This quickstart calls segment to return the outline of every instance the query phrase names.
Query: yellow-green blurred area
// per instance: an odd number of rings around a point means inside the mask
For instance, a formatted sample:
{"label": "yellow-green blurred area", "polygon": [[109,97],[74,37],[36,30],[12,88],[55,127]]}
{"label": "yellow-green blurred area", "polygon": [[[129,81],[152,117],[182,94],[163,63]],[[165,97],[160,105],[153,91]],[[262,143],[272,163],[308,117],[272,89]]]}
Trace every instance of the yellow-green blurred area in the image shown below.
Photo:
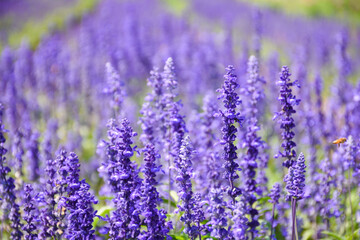
{"label": "yellow-green blurred area", "polygon": [[[252,1],[247,0],[246,2],[250,2],[282,11],[292,15],[303,15],[309,17],[324,17],[335,18],[341,21],[345,21],[351,25],[356,25],[360,24],[360,0],[250,0]],[[244,0],[238,0],[241,1],[246,1]]]}
{"label": "yellow-green blurred area", "polygon": [[24,40],[28,41],[32,47],[35,47],[39,42],[42,37],[51,32],[63,29],[65,27],[77,21],[86,13],[92,10],[95,6],[98,0],[18,0],[0,0],[0,49],[5,45],[16,47]]}
{"label": "yellow-green blurred area", "polygon": [[[51,32],[63,29],[68,26],[77,21],[85,14],[94,9],[99,0],[0,0],[0,51],[5,44],[16,48],[25,38],[29,42],[32,47],[36,47],[42,37]],[[354,27],[360,25],[360,0],[263,0],[236,0],[239,1],[244,1],[278,10],[291,15],[302,15],[308,17],[321,17],[334,18],[347,23]],[[161,0],[175,15],[181,15],[186,11],[191,11],[190,7],[191,0]]]}

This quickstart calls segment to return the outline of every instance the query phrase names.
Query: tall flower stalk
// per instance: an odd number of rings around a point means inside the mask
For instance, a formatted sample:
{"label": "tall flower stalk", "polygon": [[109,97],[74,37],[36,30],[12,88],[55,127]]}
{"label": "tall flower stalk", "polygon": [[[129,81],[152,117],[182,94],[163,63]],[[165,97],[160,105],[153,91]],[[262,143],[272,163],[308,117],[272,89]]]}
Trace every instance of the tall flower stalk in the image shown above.
{"label": "tall flower stalk", "polygon": [[296,207],[297,201],[302,199],[304,197],[305,189],[305,168],[306,168],[304,155],[301,152],[298,158],[294,163],[292,167],[291,165],[289,168],[288,174],[284,177],[284,182],[286,182],[286,189],[288,193],[286,197],[289,200],[291,200],[292,218],[292,239],[298,239],[297,235],[296,222]]}
{"label": "tall flower stalk", "polygon": [[191,156],[193,152],[193,149],[191,145],[189,136],[187,136],[183,139],[180,151],[179,161],[175,162],[175,166],[177,173],[176,180],[180,189],[178,193],[181,201],[178,207],[180,211],[184,212],[180,219],[185,224],[185,228],[184,232],[189,236],[191,240],[195,240],[198,236],[200,240],[201,240],[201,233],[202,229],[201,222],[205,220],[204,214],[200,202],[200,196],[193,193],[191,180],[192,176],[192,165]]}
{"label": "tall flower stalk", "polygon": [[141,203],[142,213],[144,217],[144,222],[147,227],[146,231],[144,230],[140,233],[139,238],[141,240],[153,239],[157,239],[162,240],[169,237],[168,233],[172,227],[171,222],[166,222],[166,214],[167,212],[163,209],[158,209],[157,207],[162,201],[156,188],[157,183],[156,178],[156,173],[161,171],[161,166],[156,165],[155,161],[157,157],[154,146],[150,144],[147,144],[145,150],[145,155],[144,160],[145,164],[143,172],[144,174],[144,179],[143,183],[141,187],[141,194],[142,192]]}
{"label": "tall flower stalk", "polygon": [[126,118],[122,120],[120,127],[114,119],[110,119],[108,126],[108,137],[109,141],[105,143],[106,148],[107,162],[104,164],[106,168],[108,176],[108,182],[115,196],[113,201],[116,207],[110,219],[110,231],[109,233],[110,239],[136,239],[140,233],[140,229],[141,221],[139,216],[140,212],[138,205],[140,198],[140,192],[141,180],[138,175],[139,171],[136,163],[132,162],[130,158],[133,156],[137,146],[132,146],[133,142],[132,137],[137,135],[132,128],[129,121]]}
{"label": "tall flower stalk", "polygon": [[288,168],[294,164],[296,157],[296,152],[295,150],[296,144],[293,140],[295,134],[293,130],[295,126],[295,122],[292,116],[296,112],[293,106],[299,105],[300,101],[292,92],[292,87],[296,85],[297,87],[297,81],[291,81],[290,77],[291,75],[287,66],[283,66],[280,75],[280,79],[277,83],[280,89],[280,93],[278,99],[281,105],[281,111],[276,113],[273,118],[274,120],[279,118],[280,127],[283,131],[282,136],[283,142],[281,145],[284,151],[281,151],[274,157],[277,158],[281,157],[284,158],[283,166]]}
{"label": "tall flower stalk", "polygon": [[236,136],[237,129],[235,125],[236,121],[241,126],[244,119],[236,109],[241,103],[236,90],[240,87],[237,81],[237,76],[235,75],[235,71],[234,66],[230,65],[226,68],[227,72],[224,76],[224,83],[221,89],[217,91],[221,93],[219,99],[223,99],[224,107],[224,111],[219,110],[219,114],[223,120],[222,134],[223,133],[222,139],[220,143],[224,146],[224,151],[222,156],[224,161],[225,174],[225,178],[229,183],[227,191],[232,200],[232,204],[235,205],[235,198],[241,194],[241,190],[235,186],[235,180],[239,178],[237,171],[240,170],[239,165],[235,160],[237,159],[237,154],[236,152],[237,148],[234,143]]}

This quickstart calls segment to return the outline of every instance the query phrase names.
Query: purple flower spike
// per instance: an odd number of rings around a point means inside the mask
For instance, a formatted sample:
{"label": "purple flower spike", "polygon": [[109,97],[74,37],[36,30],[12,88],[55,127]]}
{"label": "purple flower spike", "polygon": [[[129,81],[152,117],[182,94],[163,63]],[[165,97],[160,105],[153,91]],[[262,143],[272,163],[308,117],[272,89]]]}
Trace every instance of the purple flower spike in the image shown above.
{"label": "purple flower spike", "polygon": [[139,237],[140,240],[155,239],[172,239],[168,234],[170,229],[172,229],[172,225],[171,222],[166,222],[166,211],[162,209],[158,210],[157,207],[162,201],[156,188],[157,183],[156,179],[156,173],[161,170],[161,166],[157,166],[155,162],[157,157],[154,146],[150,144],[148,144],[145,149],[145,155],[144,159],[145,165],[143,170],[145,178],[143,184],[141,188],[142,192],[142,199],[141,197],[142,205],[142,210],[144,217],[144,222],[147,227],[147,231],[142,231]]}
{"label": "purple flower spike", "polygon": [[239,165],[235,161],[237,158],[237,154],[236,152],[237,148],[234,143],[236,136],[237,129],[233,123],[238,122],[241,127],[244,119],[236,110],[237,106],[241,104],[239,97],[236,91],[239,86],[237,82],[237,77],[234,72],[236,71],[231,64],[226,68],[227,72],[224,76],[224,83],[221,89],[218,90],[222,95],[218,98],[223,100],[225,111],[220,111],[220,115],[222,116],[224,125],[222,129],[223,136],[221,142],[222,145],[224,145],[224,151],[223,155],[225,172],[225,179],[229,182],[229,186],[227,191],[233,202],[235,205],[235,198],[241,194],[241,190],[234,185],[234,181],[239,178],[237,171],[240,170]]}
{"label": "purple flower spike", "polygon": [[295,113],[294,106],[299,105],[301,99],[297,99],[295,95],[292,94],[291,86],[297,85],[297,81],[291,81],[289,77],[292,75],[289,72],[289,68],[286,66],[284,66],[280,74],[280,79],[277,83],[280,88],[280,92],[278,100],[281,104],[282,108],[281,112],[277,112],[274,116],[274,120],[280,117],[279,121],[280,123],[280,128],[284,130],[282,136],[283,142],[281,146],[283,147],[284,151],[276,155],[275,158],[281,157],[285,159],[282,165],[288,168],[294,164],[296,157],[296,152],[294,149],[296,144],[293,140],[295,134],[292,130],[295,126],[294,120],[291,115]]}
{"label": "purple flower spike", "polygon": [[127,119],[123,119],[120,126],[118,126],[115,120],[111,119],[108,125],[108,136],[109,142],[104,142],[106,146],[106,152],[108,159],[104,165],[106,168],[108,176],[108,183],[116,196],[113,201],[116,207],[110,219],[110,231],[109,233],[110,239],[136,239],[140,233],[140,226],[141,224],[139,215],[140,211],[138,205],[140,198],[140,190],[141,180],[138,175],[139,171],[137,168],[137,164],[132,162],[130,158],[136,150],[136,146],[132,146],[133,142],[132,137],[136,136],[136,134],[131,127],[130,123]]}
{"label": "purple flower spike", "polygon": [[175,163],[177,173],[176,180],[180,189],[178,193],[181,200],[179,207],[178,205],[179,210],[185,213],[179,218],[185,224],[185,228],[184,232],[193,240],[200,236],[201,238],[201,234],[202,226],[199,224],[205,219],[200,202],[200,196],[198,195],[194,196],[192,189],[192,185],[191,181],[193,168],[192,169],[192,165],[191,156],[193,152],[193,149],[191,145],[189,136],[187,136],[182,140],[182,145],[180,150],[180,154],[179,161]]}
{"label": "purple flower spike", "polygon": [[111,96],[111,100],[110,104],[113,110],[114,115],[117,116],[120,114],[125,95],[126,95],[124,88],[124,84],[121,80],[119,75],[111,64],[110,62],[106,63],[106,76],[107,86],[104,90],[104,93],[109,95]]}
{"label": "purple flower spike", "polygon": [[80,167],[79,160],[75,153],[70,153],[67,159],[67,165],[69,169],[69,174],[67,180],[68,184],[67,189],[66,208],[69,212],[67,218],[68,222],[67,233],[67,238],[72,239],[94,239],[94,235],[95,231],[92,230],[92,226],[93,220],[96,215],[92,205],[97,204],[97,200],[95,199],[94,195],[89,192],[90,186],[84,179],[80,181],[79,178]]}
{"label": "purple flower spike", "polygon": [[38,236],[36,232],[37,228],[35,224],[36,219],[34,211],[35,210],[34,203],[34,198],[32,195],[33,189],[31,185],[27,184],[25,186],[25,194],[24,213],[24,217],[23,217],[26,223],[22,228],[26,233],[24,237],[25,237],[26,240],[34,240],[38,239]]}
{"label": "purple flower spike", "polygon": [[2,201],[2,212],[3,212],[1,221],[5,222],[7,216],[10,221],[11,233],[11,239],[17,240],[21,240],[23,234],[21,231],[20,215],[19,206],[16,202],[16,197],[14,192],[15,188],[14,179],[6,175],[12,170],[7,166],[5,166],[6,160],[5,154],[7,153],[7,149],[3,146],[6,141],[4,134],[7,130],[4,129],[4,125],[2,123],[3,117],[3,113],[4,109],[2,104],[0,102],[0,181],[1,187],[0,198]]}
{"label": "purple flower spike", "polygon": [[294,165],[289,168],[289,173],[285,176],[284,181],[285,183],[286,181],[286,188],[288,192],[287,199],[290,200],[290,198],[301,199],[304,197],[305,181],[305,169],[306,167],[305,162],[305,158],[302,152],[300,154]]}
{"label": "purple flower spike", "polygon": [[279,201],[281,194],[281,187],[280,183],[275,183],[269,194],[269,196],[271,199],[269,201],[270,203],[277,204],[279,203]]}

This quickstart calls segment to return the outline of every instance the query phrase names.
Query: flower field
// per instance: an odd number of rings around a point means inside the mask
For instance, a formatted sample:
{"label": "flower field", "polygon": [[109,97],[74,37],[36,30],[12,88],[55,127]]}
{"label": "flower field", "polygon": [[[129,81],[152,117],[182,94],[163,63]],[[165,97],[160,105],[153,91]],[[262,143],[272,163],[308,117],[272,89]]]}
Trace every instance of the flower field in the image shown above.
{"label": "flower field", "polygon": [[72,19],[49,18],[61,23],[54,27],[39,25],[43,29],[28,39],[22,37],[32,33],[32,24],[27,24],[26,33],[8,33],[10,46],[2,46],[0,63],[0,239],[142,240],[185,239],[251,240],[270,239],[286,240],[315,239],[360,240],[360,93],[360,29],[334,18],[310,18],[295,16],[237,0],[192,1],[130,0],[102,0],[76,4],[81,14],[72,11]]}

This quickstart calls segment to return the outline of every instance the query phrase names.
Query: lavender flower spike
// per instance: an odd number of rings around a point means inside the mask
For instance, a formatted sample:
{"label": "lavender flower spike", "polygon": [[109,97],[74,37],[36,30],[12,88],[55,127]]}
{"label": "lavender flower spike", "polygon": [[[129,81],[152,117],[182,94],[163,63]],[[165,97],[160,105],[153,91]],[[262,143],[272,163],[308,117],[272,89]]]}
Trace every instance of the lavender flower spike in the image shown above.
{"label": "lavender flower spike", "polygon": [[284,180],[286,183],[286,189],[288,192],[288,194],[286,198],[291,201],[292,215],[292,238],[295,239],[294,237],[297,233],[296,224],[296,206],[297,200],[301,200],[304,196],[305,184],[305,169],[306,167],[305,162],[305,158],[302,152],[300,154],[294,165],[289,167],[289,173],[285,176]]}
{"label": "lavender flower spike", "polygon": [[292,75],[289,73],[289,69],[287,66],[283,66],[280,75],[280,79],[277,83],[280,88],[280,93],[278,99],[281,104],[282,108],[280,112],[275,113],[273,120],[277,119],[279,116],[280,128],[284,129],[282,136],[283,142],[281,146],[283,147],[284,151],[279,153],[274,157],[277,158],[279,157],[286,158],[282,165],[288,168],[294,164],[296,157],[296,152],[293,148],[297,145],[293,140],[295,134],[292,130],[295,126],[294,120],[291,115],[295,113],[294,106],[299,105],[301,99],[297,99],[295,95],[293,95],[291,87],[295,85],[299,86],[296,81],[291,81],[289,77]]}
{"label": "lavender flower spike", "polygon": [[[7,153],[7,149],[4,146],[6,140],[4,136],[4,132],[6,132],[2,123],[3,113],[4,109],[2,104],[0,102],[0,183],[2,186],[0,187],[1,191],[0,200],[2,200],[2,213],[3,211],[1,222],[5,222],[6,219],[2,218],[7,216],[11,223],[10,225],[12,230],[11,233],[11,239],[16,240],[20,240],[23,234],[21,231],[20,215],[19,206],[16,202],[16,197],[14,192],[15,188],[14,179],[6,175],[12,170],[7,166],[5,166],[6,160],[5,154]],[[1,233],[3,230],[1,228]]]}
{"label": "lavender flower spike", "polygon": [[224,76],[224,83],[221,89],[217,90],[222,94],[218,99],[223,99],[224,106],[225,108],[224,112],[220,110],[220,115],[222,116],[224,125],[222,129],[223,136],[221,142],[222,145],[224,145],[224,151],[223,155],[225,172],[225,179],[229,181],[229,186],[227,191],[233,202],[235,205],[235,198],[241,194],[241,190],[236,187],[234,181],[239,178],[239,177],[236,171],[240,170],[239,165],[235,161],[237,158],[237,154],[236,152],[237,148],[234,143],[236,136],[237,129],[234,125],[235,122],[238,122],[241,126],[244,119],[236,110],[237,106],[241,104],[241,102],[237,93],[236,90],[239,86],[237,82],[237,77],[234,72],[235,72],[234,66],[230,65],[226,68],[227,72]]}
{"label": "lavender flower spike", "polygon": [[94,235],[95,231],[92,230],[92,226],[93,220],[96,215],[92,205],[97,204],[97,200],[95,199],[94,195],[89,192],[90,186],[84,179],[80,181],[79,178],[80,167],[79,160],[75,153],[70,153],[67,159],[67,165],[69,169],[69,174],[67,179],[68,183],[67,191],[68,195],[66,203],[66,208],[69,212],[69,215],[67,217],[68,221],[67,236],[70,239],[85,239],[89,240],[94,239]]}
{"label": "lavender flower spike", "polygon": [[124,88],[124,84],[121,80],[119,75],[111,64],[112,63],[106,63],[106,74],[107,86],[104,90],[104,93],[109,95],[111,96],[111,100],[110,104],[113,110],[114,115],[117,116],[121,111],[122,104],[124,100],[124,98],[126,94]]}
{"label": "lavender flower spike", "polygon": [[187,136],[182,140],[182,145],[180,150],[180,154],[179,161],[174,163],[177,171],[176,180],[179,186],[179,195],[181,202],[179,206],[179,210],[184,212],[180,219],[181,221],[185,223],[185,228],[184,232],[193,240],[197,237],[201,238],[201,232],[202,228],[200,225],[201,221],[205,220],[203,212],[199,203],[199,196],[194,197],[191,180],[193,170],[192,165],[191,156],[193,152],[193,149],[191,145],[189,136]]}
{"label": "lavender flower spike", "polygon": [[141,180],[138,175],[139,172],[136,164],[131,161],[130,158],[136,150],[136,146],[132,147],[133,142],[132,137],[136,136],[136,134],[131,127],[130,123],[127,119],[123,119],[120,128],[114,119],[110,119],[108,126],[109,127],[108,134],[109,142],[105,142],[108,158],[108,162],[104,164],[106,167],[108,175],[108,183],[111,187],[112,191],[117,195],[113,201],[117,209],[113,213],[110,219],[110,231],[109,233],[110,239],[136,239],[140,233],[140,219],[139,217],[140,209],[138,209],[138,203],[140,199],[140,190]]}
{"label": "lavender flower spike", "polygon": [[36,232],[37,228],[35,224],[36,217],[35,216],[34,209],[35,211],[34,204],[34,198],[32,194],[33,189],[31,185],[27,184],[25,186],[25,196],[24,213],[24,217],[23,217],[27,224],[22,227],[22,228],[26,233],[24,237],[27,240],[34,240],[38,239],[38,236]]}
{"label": "lavender flower spike", "polygon": [[294,198],[298,199],[302,199],[304,197],[305,179],[305,168],[306,168],[304,155],[301,152],[297,160],[293,166],[289,168],[289,172],[286,176],[285,175],[284,182],[286,182],[286,189],[288,192],[287,199]]}
{"label": "lavender flower spike", "polygon": [[154,146],[150,144],[148,144],[145,149],[145,155],[144,160],[145,164],[144,169],[144,174],[145,178],[143,184],[141,188],[142,192],[142,210],[144,217],[145,215],[144,222],[147,226],[147,230],[142,232],[139,236],[139,240],[156,239],[162,240],[165,239],[171,239],[168,233],[172,226],[171,222],[166,223],[166,211],[162,209],[158,210],[157,208],[158,204],[162,201],[159,196],[156,186],[157,182],[155,178],[157,172],[161,171],[161,166],[156,166],[155,162],[157,157]]}

